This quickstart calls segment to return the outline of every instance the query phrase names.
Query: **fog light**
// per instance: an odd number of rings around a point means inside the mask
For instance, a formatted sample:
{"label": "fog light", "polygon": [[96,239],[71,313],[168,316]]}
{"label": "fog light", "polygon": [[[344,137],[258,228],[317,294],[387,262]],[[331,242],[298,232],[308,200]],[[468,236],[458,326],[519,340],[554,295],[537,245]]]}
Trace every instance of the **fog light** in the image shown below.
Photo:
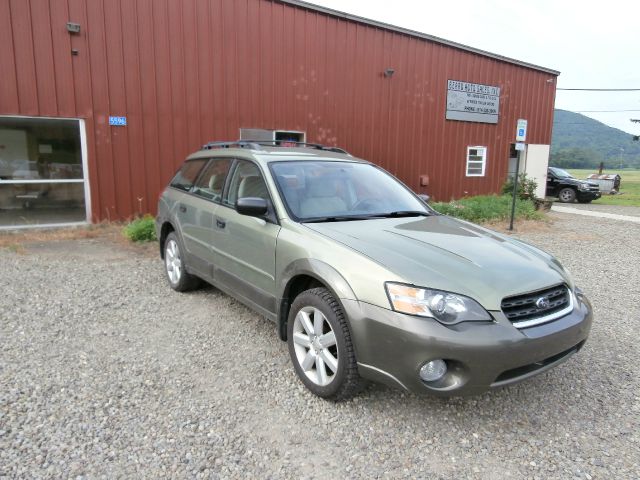
{"label": "fog light", "polygon": [[447,371],[447,367],[445,361],[441,359],[437,359],[426,363],[422,366],[420,370],[419,375],[422,380],[426,382],[432,382],[436,381],[440,379],[445,375]]}

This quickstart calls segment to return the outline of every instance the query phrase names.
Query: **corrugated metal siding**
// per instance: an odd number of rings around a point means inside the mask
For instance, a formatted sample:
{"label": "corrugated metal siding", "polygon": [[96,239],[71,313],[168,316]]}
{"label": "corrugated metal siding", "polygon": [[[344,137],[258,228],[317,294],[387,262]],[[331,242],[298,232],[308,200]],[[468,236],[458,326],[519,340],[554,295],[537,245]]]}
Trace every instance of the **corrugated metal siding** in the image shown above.
{"label": "corrugated metal siding", "polygon": [[[0,114],[75,117],[86,119],[90,179],[95,220],[125,218],[140,212],[155,211],[156,197],[185,156],[210,139],[237,139],[239,127],[294,129],[307,131],[307,140],[342,146],[354,154],[381,164],[419,192],[419,174],[430,175],[429,193],[438,199],[498,191],[506,175],[509,149],[518,117],[529,119],[528,143],[550,144],[555,87],[551,74],[378,27],[279,2],[263,0],[0,0],[0,66]],[[495,125],[444,120],[448,78],[501,87],[500,122]],[[467,145],[488,146],[486,177],[464,177]],[[127,115],[128,127],[109,127],[108,115]],[[81,35],[68,35],[66,21],[81,23]],[[382,76],[387,66],[396,69],[392,79]]]}

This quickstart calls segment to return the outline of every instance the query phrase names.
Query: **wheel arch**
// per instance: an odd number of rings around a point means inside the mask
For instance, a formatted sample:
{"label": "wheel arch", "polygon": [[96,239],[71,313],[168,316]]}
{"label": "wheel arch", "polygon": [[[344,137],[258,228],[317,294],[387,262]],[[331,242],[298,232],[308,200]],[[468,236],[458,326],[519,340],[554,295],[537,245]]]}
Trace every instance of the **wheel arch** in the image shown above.
{"label": "wheel arch", "polygon": [[303,259],[293,262],[284,270],[281,283],[281,290],[277,320],[278,320],[278,333],[281,340],[286,341],[287,337],[287,323],[291,304],[297,295],[303,291],[317,287],[323,287],[330,291],[336,300],[344,310],[341,300],[345,298],[357,300],[357,298],[351,287],[344,277],[334,268],[325,262],[313,259]]}
{"label": "wheel arch", "polygon": [[159,243],[160,255],[163,260],[164,258],[164,244],[167,237],[171,232],[177,231],[170,221],[164,221],[160,227],[159,238]]}

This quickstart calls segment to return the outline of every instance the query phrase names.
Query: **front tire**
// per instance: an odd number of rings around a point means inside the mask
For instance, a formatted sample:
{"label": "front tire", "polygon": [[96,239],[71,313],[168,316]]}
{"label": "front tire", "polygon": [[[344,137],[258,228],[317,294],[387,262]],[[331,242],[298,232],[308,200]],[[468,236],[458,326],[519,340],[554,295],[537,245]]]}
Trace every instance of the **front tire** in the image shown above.
{"label": "front tire", "polygon": [[313,393],[319,397],[336,401],[347,399],[358,393],[362,387],[363,383],[358,373],[356,357],[347,320],[341,306],[326,288],[315,288],[303,292],[294,300],[288,317],[287,338],[290,356],[296,372],[303,384]]}
{"label": "front tire", "polygon": [[576,193],[574,189],[570,188],[564,188],[559,192],[558,197],[561,203],[571,203],[575,202],[576,198]]}
{"label": "front tire", "polygon": [[198,278],[188,273],[185,268],[182,246],[175,232],[170,232],[165,240],[164,247],[164,255],[165,271],[169,285],[174,291],[183,292],[194,289],[198,286],[200,282]]}

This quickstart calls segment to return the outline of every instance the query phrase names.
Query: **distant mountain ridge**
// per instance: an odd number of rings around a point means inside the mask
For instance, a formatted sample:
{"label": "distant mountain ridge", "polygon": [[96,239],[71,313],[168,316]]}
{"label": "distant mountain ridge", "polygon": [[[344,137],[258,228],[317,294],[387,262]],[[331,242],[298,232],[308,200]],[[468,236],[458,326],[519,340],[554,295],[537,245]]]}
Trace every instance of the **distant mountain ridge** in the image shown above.
{"label": "distant mountain ridge", "polygon": [[618,168],[624,166],[640,168],[640,141],[633,141],[632,135],[580,114],[564,110],[556,109],[554,113],[554,123],[552,139],[550,165],[567,168],[596,168],[603,161],[606,168]]}

